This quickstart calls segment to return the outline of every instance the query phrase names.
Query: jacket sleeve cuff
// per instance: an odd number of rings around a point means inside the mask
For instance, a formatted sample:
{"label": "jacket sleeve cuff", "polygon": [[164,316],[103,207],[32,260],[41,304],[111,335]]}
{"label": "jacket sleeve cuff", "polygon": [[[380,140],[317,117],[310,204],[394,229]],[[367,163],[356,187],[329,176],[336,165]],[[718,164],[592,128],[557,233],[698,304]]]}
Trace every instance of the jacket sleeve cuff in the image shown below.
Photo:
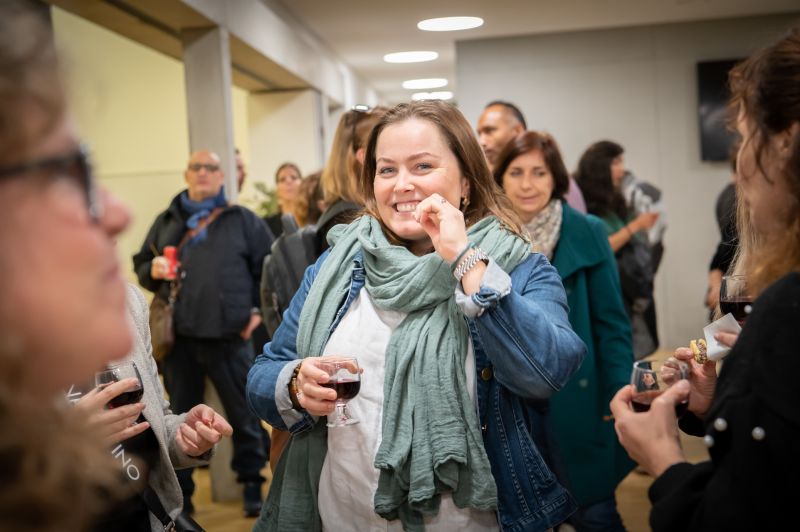
{"label": "jacket sleeve cuff", "polygon": [[671,466],[664,471],[651,485],[648,491],[648,495],[651,503],[655,505],[658,501],[671,494],[675,489],[676,485],[680,485],[689,477],[694,466],[687,462],[681,462]]}
{"label": "jacket sleeve cuff", "polygon": [[470,295],[465,294],[461,283],[457,283],[455,291],[456,303],[466,317],[472,319],[481,316],[487,309],[495,307],[501,299],[511,292],[511,277],[490,257],[486,270],[481,281],[480,289],[477,293]]}
{"label": "jacket sleeve cuff", "polygon": [[277,378],[275,393],[275,403],[279,414],[292,434],[313,427],[314,417],[305,412],[302,412],[294,409],[288,390],[288,386],[295,368],[303,361],[297,360],[292,362],[285,364]]}

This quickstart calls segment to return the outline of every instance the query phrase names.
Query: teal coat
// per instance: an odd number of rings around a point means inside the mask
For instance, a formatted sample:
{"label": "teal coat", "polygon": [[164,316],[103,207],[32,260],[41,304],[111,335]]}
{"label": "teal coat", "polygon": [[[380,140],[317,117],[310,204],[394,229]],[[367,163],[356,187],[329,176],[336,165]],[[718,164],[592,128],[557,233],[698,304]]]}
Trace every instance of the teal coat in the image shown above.
{"label": "teal coat", "polygon": [[618,442],[609,411],[609,402],[618,389],[629,383],[633,360],[630,323],[624,309],[615,258],[609,244],[604,223],[596,217],[579,213],[564,203],[561,234],[554,252],[552,263],[562,278],[569,305],[569,320],[574,330],[587,346],[587,355],[581,367],[564,388],[552,398],[552,418],[558,451],[569,481],[569,487],[581,507],[613,496],[617,485],[635,465]]}

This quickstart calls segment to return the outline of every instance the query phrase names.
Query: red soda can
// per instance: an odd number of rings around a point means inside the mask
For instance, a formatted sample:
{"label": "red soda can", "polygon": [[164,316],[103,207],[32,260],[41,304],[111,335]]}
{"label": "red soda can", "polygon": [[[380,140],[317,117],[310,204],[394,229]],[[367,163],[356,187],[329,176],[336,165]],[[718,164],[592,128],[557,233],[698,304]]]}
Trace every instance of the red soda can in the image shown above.
{"label": "red soda can", "polygon": [[174,246],[164,246],[163,253],[164,257],[168,260],[169,266],[168,275],[167,273],[166,279],[173,280],[176,278],[178,264],[177,255],[177,248]]}

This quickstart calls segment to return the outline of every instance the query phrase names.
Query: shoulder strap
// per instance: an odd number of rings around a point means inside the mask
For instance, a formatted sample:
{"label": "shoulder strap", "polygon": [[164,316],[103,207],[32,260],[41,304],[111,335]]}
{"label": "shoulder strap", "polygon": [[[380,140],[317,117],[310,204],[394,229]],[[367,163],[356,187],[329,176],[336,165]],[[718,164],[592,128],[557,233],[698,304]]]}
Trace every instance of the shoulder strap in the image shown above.
{"label": "shoulder strap", "polygon": [[160,499],[155,491],[149,486],[149,485],[148,484],[140,495],[143,500],[150,511],[163,525],[165,531],[171,531],[175,530],[175,523],[165,509]]}
{"label": "shoulder strap", "polygon": [[208,217],[200,221],[197,227],[194,228],[187,231],[182,238],[177,248],[178,254],[180,250],[187,242],[198,234],[206,227],[210,225],[221,213],[225,209],[222,207],[217,207],[212,211]]}

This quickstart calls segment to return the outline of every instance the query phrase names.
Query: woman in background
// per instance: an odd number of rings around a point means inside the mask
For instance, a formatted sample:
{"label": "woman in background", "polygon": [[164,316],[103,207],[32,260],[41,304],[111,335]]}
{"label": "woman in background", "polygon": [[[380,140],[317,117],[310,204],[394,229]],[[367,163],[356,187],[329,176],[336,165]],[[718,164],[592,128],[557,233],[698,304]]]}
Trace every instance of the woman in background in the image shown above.
{"label": "woman in background", "polygon": [[299,227],[316,224],[324,211],[325,207],[321,185],[321,172],[317,172],[305,177],[302,181],[300,186],[296,203],[296,216]]}
{"label": "woman in background", "polygon": [[[617,394],[611,405],[620,441],[631,456],[656,478],[648,493],[653,504],[649,522],[654,531],[749,530],[780,530],[796,522],[794,485],[800,476],[796,442],[800,440],[800,396],[796,382],[800,364],[796,349],[800,342],[800,192],[800,30],[794,28],[788,36],[736,66],[730,75],[733,108],[742,142],[737,156],[738,198],[749,215],[748,223],[738,226],[745,237],[751,229],[758,237],[743,239],[744,255],[739,258],[748,276],[748,288],[756,297],[750,315],[716,379],[713,362],[700,367],[693,359],[690,382],[679,381],[654,401],[648,413],[635,413],[631,407],[632,389],[628,385]],[[694,465],[686,462],[678,441],[675,404],[688,400],[695,435],[703,435],[711,460]],[[717,339],[730,345],[734,339],[720,334]],[[692,428],[682,420],[681,427]]]}
{"label": "woman in background", "polygon": [[265,220],[275,238],[279,237],[283,232],[283,225],[280,218],[285,214],[289,214],[297,218],[296,207],[296,203],[301,183],[301,173],[297,165],[291,162],[287,162],[280,165],[276,171],[275,178],[277,199],[279,210],[276,214],[271,215],[265,218]]}
{"label": "woman in background", "polygon": [[619,144],[607,140],[597,142],[590,146],[581,157],[575,177],[584,195],[588,212],[600,218],[606,226],[609,243],[616,256],[625,307],[631,322],[634,354],[635,358],[640,359],[656,350],[658,346],[658,336],[653,289],[654,267],[652,251],[645,232],[654,226],[660,214],[656,212],[645,212],[632,218],[620,189],[625,173],[623,149]]}
{"label": "woman in background", "polygon": [[629,382],[633,358],[630,327],[623,303],[616,265],[603,222],[591,215],[582,215],[563,200],[569,185],[569,177],[555,139],[546,133],[528,131],[512,140],[499,155],[494,171],[495,182],[503,188],[532,238],[532,251],[543,253],[557,270],[567,293],[570,325],[587,346],[587,355],[579,370],[551,401],[551,420],[555,430],[555,454],[566,469],[567,485],[580,506],[569,522],[579,531],[618,531],[625,530],[616,507],[615,488],[634,466],[616,439],[608,407],[609,401],[619,389]]}

